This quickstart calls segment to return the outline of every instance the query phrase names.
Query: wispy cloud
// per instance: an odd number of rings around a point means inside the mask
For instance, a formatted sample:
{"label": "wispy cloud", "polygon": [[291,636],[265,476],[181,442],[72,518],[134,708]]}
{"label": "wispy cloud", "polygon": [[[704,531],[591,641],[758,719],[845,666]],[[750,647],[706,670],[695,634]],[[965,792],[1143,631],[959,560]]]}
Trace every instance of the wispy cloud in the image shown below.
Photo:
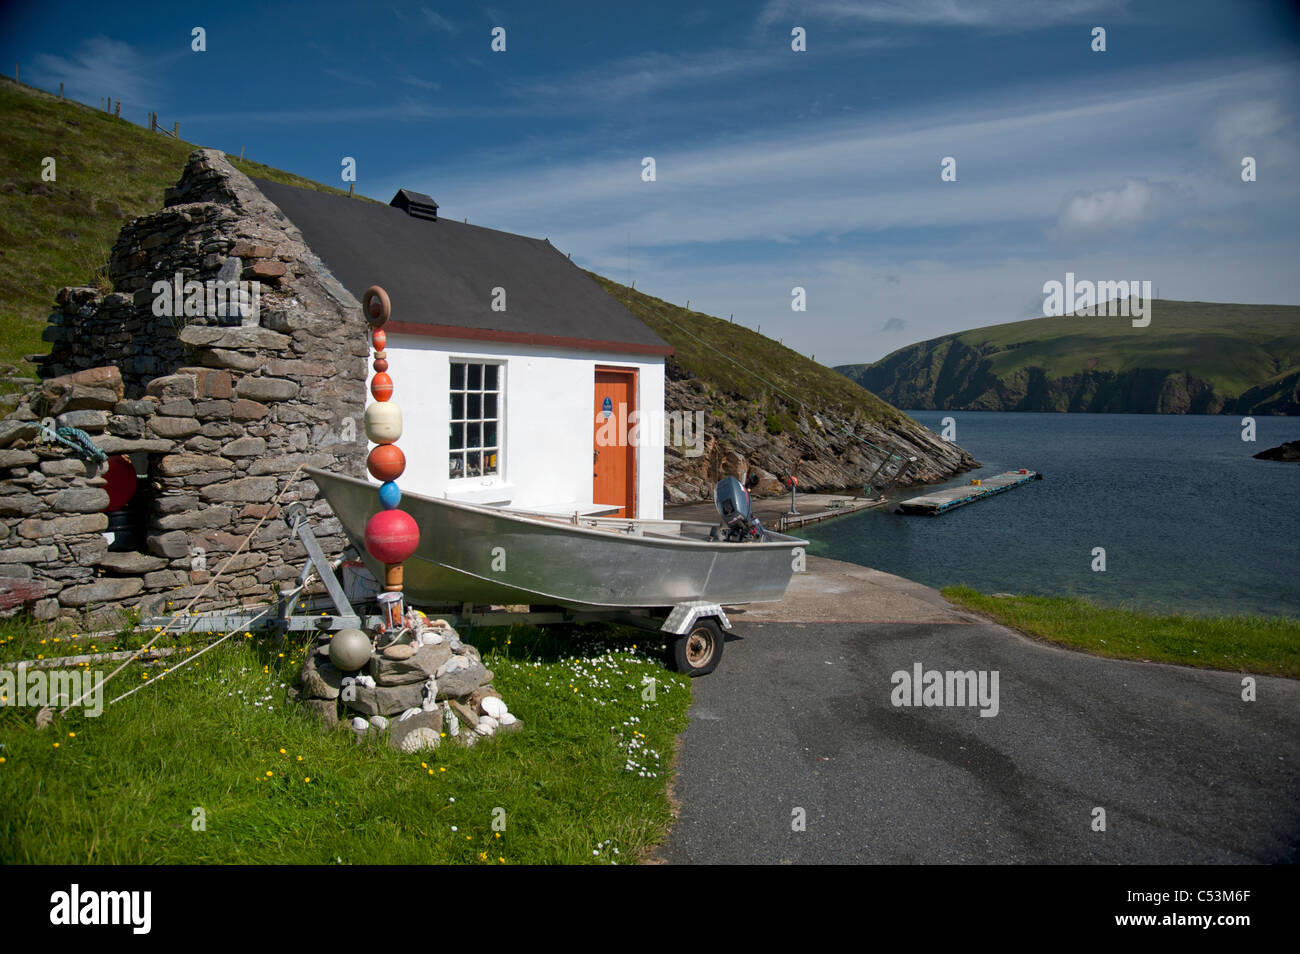
{"label": "wispy cloud", "polygon": [[1047,3],[1036,0],[815,0],[798,4],[790,0],[769,0],[758,17],[757,25],[762,30],[776,24],[810,21],[835,22],[882,23],[906,27],[933,27],[974,28],[1004,32],[1025,32],[1079,19],[1096,14],[1122,12],[1127,6],[1126,0],[1057,0]]}
{"label": "wispy cloud", "polygon": [[419,11],[425,23],[437,30],[453,35],[459,32],[457,27],[449,20],[428,6],[420,6]]}
{"label": "wispy cloud", "polygon": [[56,88],[61,81],[68,96],[92,103],[105,96],[122,100],[124,108],[130,107],[133,112],[163,105],[165,87],[157,80],[166,64],[190,53],[188,43],[169,54],[145,56],[129,43],[98,35],[85,41],[67,55],[41,54],[35,57],[31,72],[34,83],[45,88]]}

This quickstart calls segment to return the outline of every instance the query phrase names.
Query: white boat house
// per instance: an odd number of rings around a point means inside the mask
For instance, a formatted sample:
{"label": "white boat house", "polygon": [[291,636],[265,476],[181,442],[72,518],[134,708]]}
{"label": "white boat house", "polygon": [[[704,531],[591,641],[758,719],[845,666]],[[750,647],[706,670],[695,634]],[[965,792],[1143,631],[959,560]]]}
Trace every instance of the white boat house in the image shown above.
{"label": "white boat house", "polygon": [[408,464],[398,484],[406,491],[468,503],[550,513],[606,514],[643,518],[662,518],[664,471],[663,427],[666,343],[549,242],[440,218],[432,198],[402,189],[389,206],[258,180],[256,185],[300,229],[308,245],[347,290],[359,300],[368,286],[380,284],[392,299],[392,319],[386,324],[388,370],[403,417],[402,448]]}

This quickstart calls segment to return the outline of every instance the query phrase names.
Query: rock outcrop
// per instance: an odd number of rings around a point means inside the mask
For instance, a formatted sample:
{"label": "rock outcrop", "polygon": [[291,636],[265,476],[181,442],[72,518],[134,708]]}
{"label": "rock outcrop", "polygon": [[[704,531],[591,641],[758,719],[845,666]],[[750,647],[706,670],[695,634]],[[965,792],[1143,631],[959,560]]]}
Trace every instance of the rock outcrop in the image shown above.
{"label": "rock outcrop", "polygon": [[805,491],[861,490],[888,456],[918,458],[900,485],[936,482],[980,465],[968,452],[908,418],[885,425],[856,421],[845,434],[846,422],[804,411],[773,413],[730,395],[716,392],[698,378],[686,377],[666,382],[666,406],[704,414],[706,425],[696,447],[674,446],[669,436],[665,440],[665,503],[681,503],[711,500],[715,482],[728,475],[743,479],[748,472],[756,472],[761,480],[753,492],[759,496],[783,493],[787,476],[794,474]]}

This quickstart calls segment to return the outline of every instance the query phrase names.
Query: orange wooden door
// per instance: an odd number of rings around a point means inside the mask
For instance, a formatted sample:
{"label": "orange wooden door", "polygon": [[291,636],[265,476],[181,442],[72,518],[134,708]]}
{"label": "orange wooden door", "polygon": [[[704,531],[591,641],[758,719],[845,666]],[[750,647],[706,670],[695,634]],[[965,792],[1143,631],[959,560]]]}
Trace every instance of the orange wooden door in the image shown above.
{"label": "orange wooden door", "polygon": [[593,503],[619,507],[618,516],[635,517],[635,448],[629,438],[629,417],[635,409],[635,371],[598,368],[595,373],[594,400],[593,457]]}

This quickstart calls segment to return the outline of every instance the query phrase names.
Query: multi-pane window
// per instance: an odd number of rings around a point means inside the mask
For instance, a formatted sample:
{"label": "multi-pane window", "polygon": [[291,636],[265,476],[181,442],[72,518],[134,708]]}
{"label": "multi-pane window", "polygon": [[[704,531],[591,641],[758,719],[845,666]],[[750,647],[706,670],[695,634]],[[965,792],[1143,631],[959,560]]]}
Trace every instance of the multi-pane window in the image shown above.
{"label": "multi-pane window", "polygon": [[499,473],[499,435],[501,386],[501,366],[494,363],[452,360],[450,369],[449,478],[486,476]]}

